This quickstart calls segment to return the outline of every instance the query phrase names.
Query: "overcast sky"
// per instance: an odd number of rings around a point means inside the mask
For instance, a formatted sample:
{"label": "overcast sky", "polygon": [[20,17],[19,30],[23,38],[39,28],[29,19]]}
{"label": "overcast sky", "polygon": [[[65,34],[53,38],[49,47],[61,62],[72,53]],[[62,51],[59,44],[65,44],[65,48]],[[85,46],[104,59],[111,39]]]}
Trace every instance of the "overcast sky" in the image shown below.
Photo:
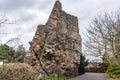
{"label": "overcast sky", "polygon": [[[45,24],[50,14],[54,4],[56,0],[0,0],[0,18],[8,18],[10,22],[14,23],[16,24],[7,25],[3,28],[0,28],[0,31],[9,33],[9,35],[0,35],[0,41],[1,39],[3,44],[4,43],[9,39],[19,35],[22,34],[21,41],[28,50],[29,46],[28,42],[31,41],[35,33],[37,25],[41,24]],[[63,10],[73,15],[77,16],[79,20],[79,25],[80,33],[84,38],[83,33],[86,33],[86,28],[88,28],[91,21],[95,16],[104,14],[104,12],[113,12],[117,11],[120,7],[120,0],[60,0],[62,4]]]}

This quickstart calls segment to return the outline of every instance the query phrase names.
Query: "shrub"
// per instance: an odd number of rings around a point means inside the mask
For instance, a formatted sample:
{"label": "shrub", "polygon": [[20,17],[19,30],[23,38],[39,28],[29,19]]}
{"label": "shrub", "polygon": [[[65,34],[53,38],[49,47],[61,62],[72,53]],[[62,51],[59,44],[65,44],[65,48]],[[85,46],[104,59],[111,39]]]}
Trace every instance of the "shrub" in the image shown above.
{"label": "shrub", "polygon": [[80,60],[80,64],[78,69],[79,75],[81,75],[85,73],[85,71],[84,67],[88,65],[88,59],[87,61],[84,55],[79,56],[81,57]]}
{"label": "shrub", "polygon": [[116,65],[117,64],[113,64],[109,66],[106,72],[107,72],[108,75],[110,75],[110,77],[115,78],[120,78],[120,66]]}
{"label": "shrub", "polygon": [[36,71],[32,69],[32,67],[27,64],[23,63],[8,63],[10,64],[5,64],[0,67],[0,80],[37,80],[35,79],[37,75]]}
{"label": "shrub", "polygon": [[105,73],[109,66],[109,63],[105,62],[101,62],[103,63],[99,63],[99,64],[100,69],[96,70],[98,71],[96,72]]}

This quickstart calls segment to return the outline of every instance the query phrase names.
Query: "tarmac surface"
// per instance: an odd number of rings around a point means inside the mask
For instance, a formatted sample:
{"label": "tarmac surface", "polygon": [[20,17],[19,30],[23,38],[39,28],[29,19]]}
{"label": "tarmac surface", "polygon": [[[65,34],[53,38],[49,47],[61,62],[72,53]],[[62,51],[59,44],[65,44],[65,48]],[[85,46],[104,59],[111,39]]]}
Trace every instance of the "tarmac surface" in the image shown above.
{"label": "tarmac surface", "polygon": [[67,79],[70,80],[106,80],[105,75],[100,73],[86,73],[82,75],[71,79]]}

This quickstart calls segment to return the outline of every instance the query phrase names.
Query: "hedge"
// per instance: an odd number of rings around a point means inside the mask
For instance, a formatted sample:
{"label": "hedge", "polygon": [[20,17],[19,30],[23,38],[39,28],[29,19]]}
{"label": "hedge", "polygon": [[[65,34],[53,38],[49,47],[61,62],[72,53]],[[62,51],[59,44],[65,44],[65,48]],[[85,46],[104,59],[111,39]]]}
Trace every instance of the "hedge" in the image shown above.
{"label": "hedge", "polygon": [[106,72],[110,77],[115,78],[120,78],[120,66],[116,65],[117,64],[113,64],[109,66]]}

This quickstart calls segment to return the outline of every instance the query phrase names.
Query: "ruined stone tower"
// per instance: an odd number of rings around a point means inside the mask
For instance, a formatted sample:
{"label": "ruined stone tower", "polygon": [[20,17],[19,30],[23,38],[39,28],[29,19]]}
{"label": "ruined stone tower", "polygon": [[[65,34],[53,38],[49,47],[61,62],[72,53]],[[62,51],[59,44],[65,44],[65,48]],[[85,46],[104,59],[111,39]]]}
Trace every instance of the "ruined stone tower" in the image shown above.
{"label": "ruined stone tower", "polygon": [[55,3],[54,7],[46,24],[44,25],[38,25],[37,30],[33,39],[30,43],[30,47],[29,52],[30,55],[28,61],[32,66],[36,66],[41,68],[45,73],[47,75],[55,75],[58,73],[61,75],[68,75],[68,76],[72,75],[76,75],[78,72],[78,67],[80,63],[81,45],[81,38],[79,33],[78,22],[78,18],[75,16],[68,14],[62,10],[61,4],[59,0],[57,0]]}

